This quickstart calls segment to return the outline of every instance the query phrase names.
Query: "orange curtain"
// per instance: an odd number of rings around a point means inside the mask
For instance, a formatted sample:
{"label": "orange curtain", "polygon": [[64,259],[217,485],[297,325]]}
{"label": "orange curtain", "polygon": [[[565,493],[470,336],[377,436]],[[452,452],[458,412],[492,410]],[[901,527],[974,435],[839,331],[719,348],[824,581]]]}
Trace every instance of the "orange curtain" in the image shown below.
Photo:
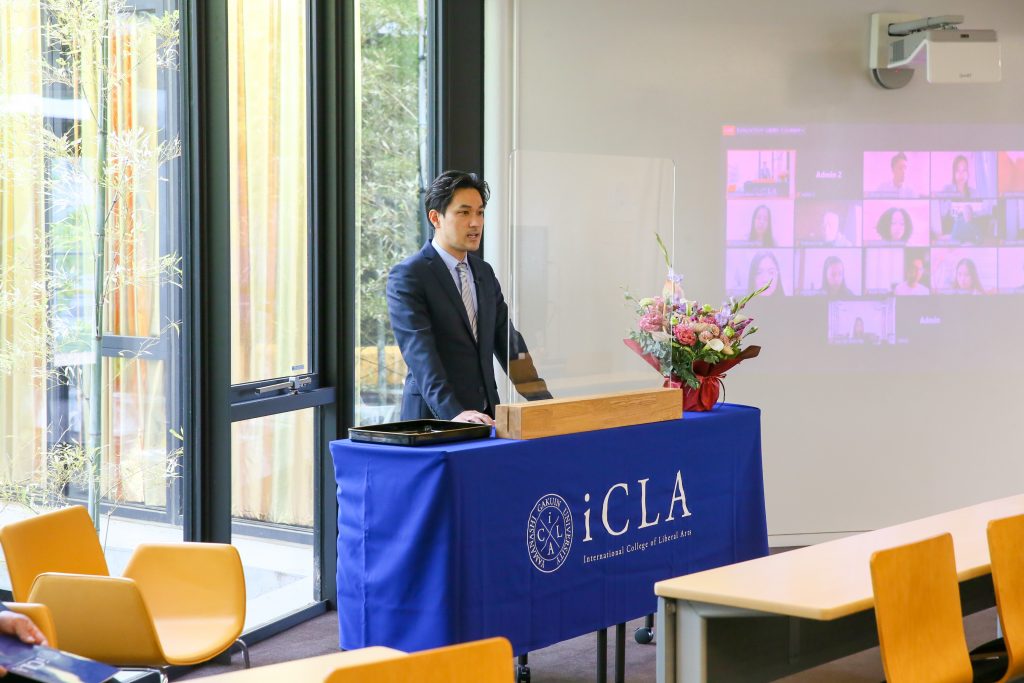
{"label": "orange curtain", "polygon": [[[310,372],[308,353],[309,301],[307,185],[306,27],[305,4],[288,0],[229,0],[229,91],[231,134],[232,382],[238,383]],[[312,526],[312,461],[314,444],[312,410],[298,415],[250,420],[233,425],[233,512],[238,517],[305,526]]]}
{"label": "orange curtain", "polygon": [[[153,161],[159,149],[156,41],[144,22],[132,16],[116,19],[109,36],[109,72],[112,85],[108,98],[109,148],[114,152],[111,167],[110,225],[107,230],[107,270],[109,286],[105,315],[105,334],[152,338],[154,343],[163,334],[175,334],[160,311],[160,285],[166,275],[159,270],[159,164]],[[168,425],[165,399],[164,362],[145,359],[145,348],[141,357],[128,356],[105,360],[105,379],[103,429],[109,448],[106,460],[104,491],[115,500],[164,506],[166,490],[166,461],[170,429],[180,429],[179,425]]]}
{"label": "orange curtain", "polygon": [[47,324],[47,291],[37,285],[44,281],[44,210],[42,184],[43,157],[30,132],[42,121],[40,14],[38,0],[18,0],[0,3],[0,121],[0,488],[0,497],[17,499],[28,484],[45,484],[46,421],[45,412],[48,329]]}
{"label": "orange curtain", "polygon": [[[42,77],[47,26],[41,24],[40,0],[10,0],[0,3],[0,178],[0,301],[0,406],[0,479],[24,490],[27,484],[44,484],[47,476],[47,429],[54,431],[54,439],[69,441],[70,424],[60,424],[47,411],[46,393],[67,380],[54,375],[53,368],[67,365],[80,379],[70,389],[80,413],[69,417],[83,433],[87,424],[92,311],[82,302],[93,301],[94,201],[97,178],[96,52],[85,50],[80,71],[74,74],[71,99],[44,105]],[[108,153],[109,220],[107,226],[105,334],[158,338],[167,323],[159,309],[159,218],[158,192],[160,180],[158,116],[161,94],[157,81],[156,40],[146,18],[130,14],[113,18],[109,38]],[[108,500],[164,506],[169,430],[180,426],[167,424],[163,363],[125,355],[106,360],[100,408],[103,412],[103,491]],[[70,137],[78,154],[44,161],[39,143],[44,117],[56,115],[74,119]],[[54,223],[46,226],[48,206]]]}

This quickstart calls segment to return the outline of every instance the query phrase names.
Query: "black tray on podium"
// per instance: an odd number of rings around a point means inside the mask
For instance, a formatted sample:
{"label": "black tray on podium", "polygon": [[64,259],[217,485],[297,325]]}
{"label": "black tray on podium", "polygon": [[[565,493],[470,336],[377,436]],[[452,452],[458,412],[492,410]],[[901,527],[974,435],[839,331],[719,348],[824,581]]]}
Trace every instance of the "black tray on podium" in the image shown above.
{"label": "black tray on podium", "polygon": [[349,435],[351,441],[406,446],[420,446],[490,437],[492,428],[490,425],[427,419],[419,419],[371,426],[350,428]]}

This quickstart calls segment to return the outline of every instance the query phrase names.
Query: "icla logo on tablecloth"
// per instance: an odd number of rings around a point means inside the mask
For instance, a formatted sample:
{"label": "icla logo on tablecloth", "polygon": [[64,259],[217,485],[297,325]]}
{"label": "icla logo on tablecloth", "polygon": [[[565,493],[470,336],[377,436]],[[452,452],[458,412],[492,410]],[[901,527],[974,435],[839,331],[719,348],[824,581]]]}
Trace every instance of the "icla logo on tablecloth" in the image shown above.
{"label": "icla logo on tablecloth", "polygon": [[[687,503],[681,470],[677,470],[670,495],[666,495],[667,509],[656,503],[648,505],[648,478],[638,479],[631,498],[629,482],[617,482],[608,488],[601,501],[599,522],[591,523],[591,495],[587,491],[582,498],[586,506],[583,514],[583,535],[580,544],[593,542],[592,529],[600,535],[602,529],[610,537],[620,537],[633,530],[638,531],[688,518],[692,515]],[[553,492],[541,497],[531,509],[527,529],[527,547],[531,562],[541,572],[550,573],[559,569],[567,560],[572,544],[574,527],[571,510],[565,499]],[[670,531],[657,540],[647,531],[649,538],[637,543],[623,543],[619,548],[588,556],[584,554],[583,563],[616,557],[638,548],[645,549],[661,540],[672,540],[689,537],[693,531],[678,531]],[[614,496],[619,498],[618,513],[613,520],[611,503]],[[629,508],[640,514],[629,515]]]}
{"label": "icla logo on tablecloth", "polygon": [[567,503],[561,496],[552,493],[542,496],[533,507],[530,513],[527,530],[527,543],[530,559],[537,569],[546,573],[554,572],[561,567],[567,558],[571,549],[573,534],[573,523],[571,511]]}

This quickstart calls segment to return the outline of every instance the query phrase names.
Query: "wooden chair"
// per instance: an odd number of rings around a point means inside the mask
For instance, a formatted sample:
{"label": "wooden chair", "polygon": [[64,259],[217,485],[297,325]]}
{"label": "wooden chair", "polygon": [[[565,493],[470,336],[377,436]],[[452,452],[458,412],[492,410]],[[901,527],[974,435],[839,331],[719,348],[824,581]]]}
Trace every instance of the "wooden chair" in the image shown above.
{"label": "wooden chair", "polygon": [[982,660],[973,663],[968,651],[964,631],[952,536],[948,533],[928,539],[876,552],[871,557],[870,566],[881,655],[886,678],[889,683],[967,683],[997,680],[1002,673],[999,661]]}
{"label": "wooden chair", "polygon": [[998,612],[1004,635],[1002,642],[1005,649],[1008,664],[1006,674],[1000,679],[1000,683],[1024,677],[1024,553],[1024,514],[1012,517],[990,521],[987,530],[993,584],[995,591]]}
{"label": "wooden chair", "polygon": [[334,672],[343,668],[364,666],[370,662],[408,656],[400,651],[384,647],[368,647],[365,648],[333,653],[316,657],[294,660],[221,674],[203,678],[203,683],[280,683],[284,682],[321,683]]}
{"label": "wooden chair", "polygon": [[493,638],[414,653],[404,657],[338,669],[326,678],[325,683],[406,683],[411,680],[420,683],[509,683],[512,679],[512,652],[510,642],[504,638]]}

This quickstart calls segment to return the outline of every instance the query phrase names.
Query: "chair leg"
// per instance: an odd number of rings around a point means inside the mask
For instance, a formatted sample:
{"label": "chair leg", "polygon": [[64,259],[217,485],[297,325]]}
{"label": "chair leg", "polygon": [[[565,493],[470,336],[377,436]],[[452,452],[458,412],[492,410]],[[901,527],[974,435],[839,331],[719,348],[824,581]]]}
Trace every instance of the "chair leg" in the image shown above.
{"label": "chair leg", "polygon": [[239,648],[243,655],[244,666],[245,670],[250,668],[250,658],[249,649],[246,643],[240,638],[234,641],[232,648],[236,646]]}

